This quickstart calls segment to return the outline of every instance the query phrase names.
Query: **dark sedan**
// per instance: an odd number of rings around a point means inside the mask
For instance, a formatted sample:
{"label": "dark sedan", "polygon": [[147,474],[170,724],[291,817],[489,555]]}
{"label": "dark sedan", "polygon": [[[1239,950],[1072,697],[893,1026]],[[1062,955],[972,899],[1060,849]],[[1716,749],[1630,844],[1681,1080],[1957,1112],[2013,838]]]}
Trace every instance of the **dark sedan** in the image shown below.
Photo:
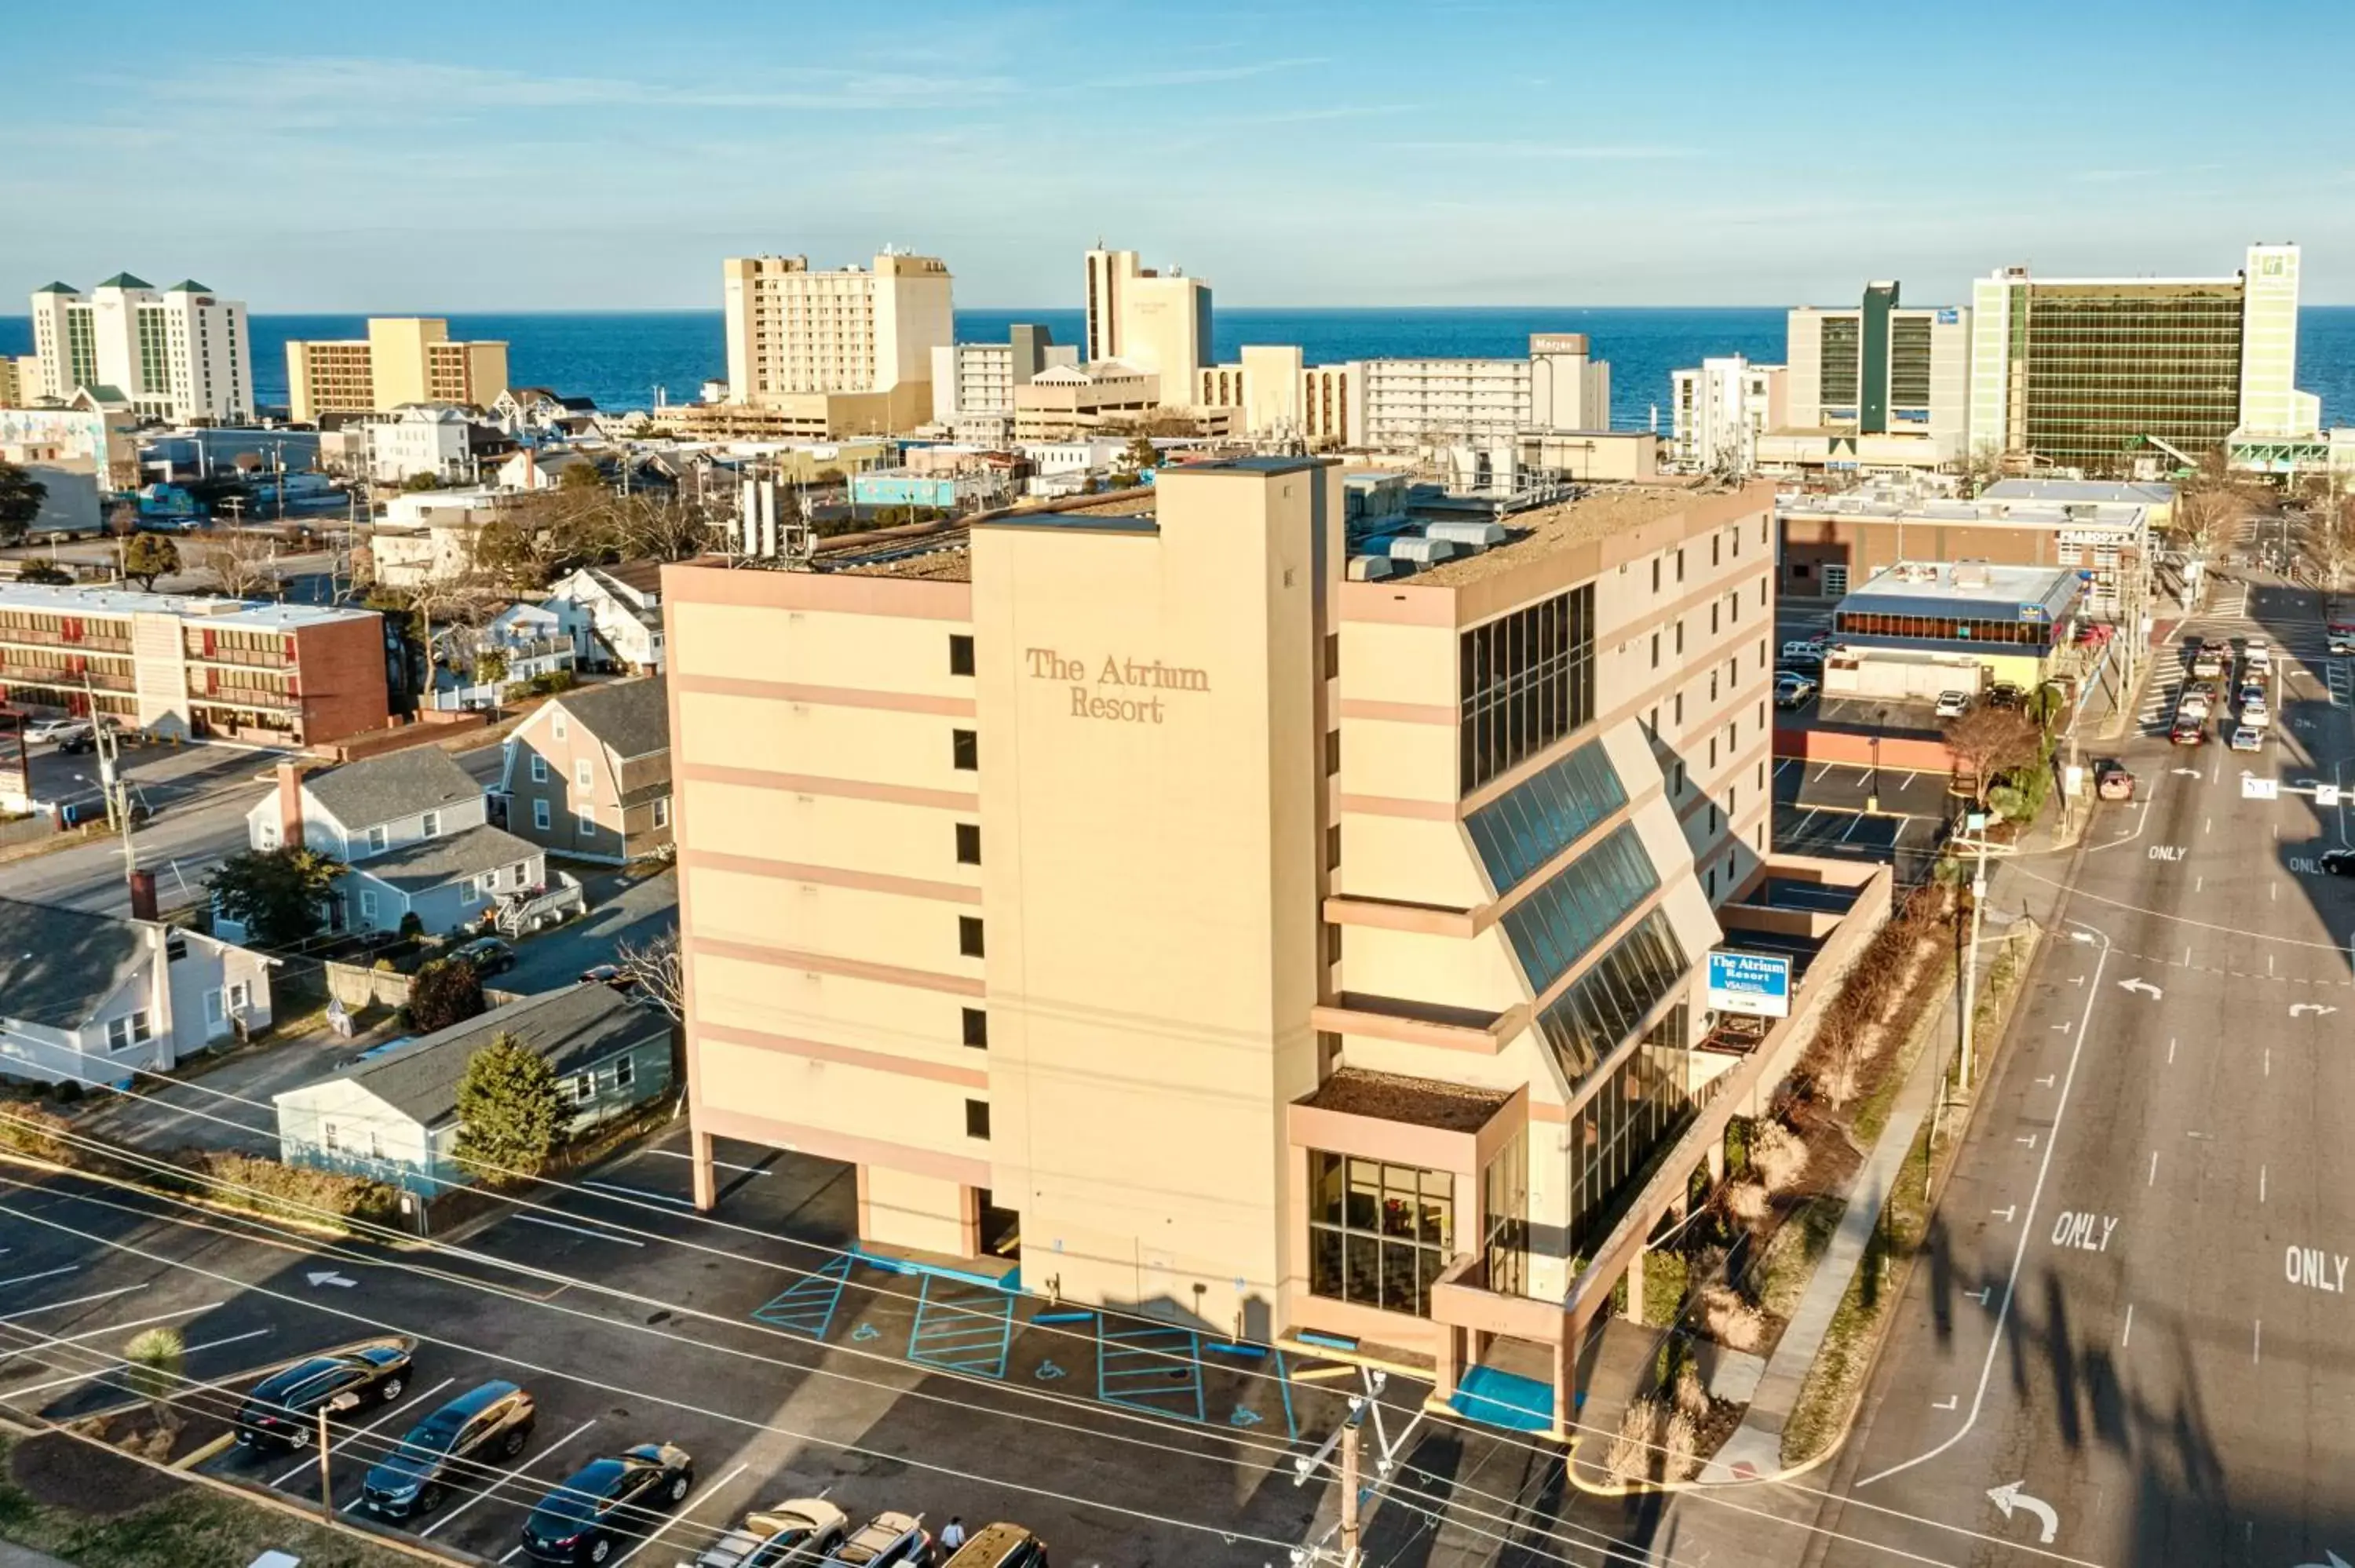
{"label": "dark sedan", "polygon": [[[416,1340],[404,1337],[386,1337],[305,1359],[270,1376],[250,1391],[238,1414],[236,1438],[247,1446],[298,1448],[313,1440],[319,1412],[372,1401],[384,1404],[396,1404],[408,1385]],[[336,1404],[347,1395],[351,1404]]]}
{"label": "dark sedan", "polygon": [[2319,858],[2320,870],[2332,874],[2355,876],[2355,849],[2335,848],[2323,853]]}
{"label": "dark sedan", "polygon": [[403,1436],[389,1455],[368,1471],[363,1482],[362,1502],[370,1513],[397,1520],[432,1511],[452,1488],[487,1474],[486,1459],[514,1459],[527,1445],[536,1423],[536,1406],[530,1394],[512,1383],[492,1380],[450,1401]]}
{"label": "dark sedan", "polygon": [[621,1540],[649,1535],[658,1525],[658,1511],[682,1502],[693,1488],[692,1458],[687,1452],[671,1444],[645,1444],[616,1456],[593,1460],[547,1495],[523,1526],[522,1544],[527,1555],[546,1563],[601,1564],[610,1560]]}

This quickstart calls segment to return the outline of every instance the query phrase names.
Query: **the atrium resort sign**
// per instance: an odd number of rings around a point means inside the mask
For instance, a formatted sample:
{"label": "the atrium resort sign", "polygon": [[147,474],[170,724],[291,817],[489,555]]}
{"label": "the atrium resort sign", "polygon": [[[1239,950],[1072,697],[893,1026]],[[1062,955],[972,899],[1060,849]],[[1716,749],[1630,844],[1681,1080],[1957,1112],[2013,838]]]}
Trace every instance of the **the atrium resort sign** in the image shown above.
{"label": "the atrium resort sign", "polygon": [[1099,662],[1039,647],[1024,651],[1029,678],[1069,687],[1069,716],[1113,722],[1159,725],[1166,721],[1164,692],[1209,693],[1210,684],[1207,671],[1106,654]]}

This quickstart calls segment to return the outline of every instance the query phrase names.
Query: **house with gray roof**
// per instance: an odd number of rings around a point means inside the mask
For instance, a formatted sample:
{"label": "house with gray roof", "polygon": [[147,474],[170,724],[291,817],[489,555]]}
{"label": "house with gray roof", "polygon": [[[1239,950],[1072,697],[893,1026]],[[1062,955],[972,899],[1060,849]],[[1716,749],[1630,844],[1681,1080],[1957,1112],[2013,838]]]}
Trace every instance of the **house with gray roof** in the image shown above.
{"label": "house with gray roof", "polygon": [[[307,774],[292,762],[279,765],[276,789],[247,813],[250,848],[263,852],[298,842],[344,863],[325,916],[329,930],[397,931],[410,914],[429,934],[454,933],[482,919],[490,906],[510,895],[530,893],[549,885],[545,854],[538,847],[490,824],[486,800],[479,786],[447,753],[435,747],[419,746]],[[235,922],[217,920],[217,928],[241,938]]]}
{"label": "house with gray roof", "polygon": [[128,1084],[140,1071],[167,1072],[193,1054],[268,1025],[272,1020],[271,959],[218,938],[155,921],[97,914],[55,906],[0,897],[0,1076],[39,1083]]}
{"label": "house with gray roof", "polygon": [[467,1184],[473,1178],[456,1156],[459,1089],[474,1054],[506,1033],[550,1064],[569,1115],[565,1136],[574,1136],[668,1093],[674,1082],[673,1025],[666,1014],[602,984],[586,982],[528,997],[436,1033],[377,1047],[330,1075],[274,1096],[282,1161],[369,1176],[430,1197],[449,1186]]}
{"label": "house with gray roof", "polygon": [[549,852],[588,861],[616,863],[655,856],[672,843],[672,800],[666,681],[655,676],[616,681],[569,691],[549,701],[509,734],[502,775],[495,791],[504,801],[508,830]]}

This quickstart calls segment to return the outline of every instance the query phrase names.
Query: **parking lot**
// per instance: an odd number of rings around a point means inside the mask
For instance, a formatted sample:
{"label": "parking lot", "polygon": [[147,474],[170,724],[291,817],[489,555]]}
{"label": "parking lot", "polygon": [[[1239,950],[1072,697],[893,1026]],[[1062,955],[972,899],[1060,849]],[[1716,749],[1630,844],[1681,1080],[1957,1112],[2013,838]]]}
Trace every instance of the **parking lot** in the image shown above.
{"label": "parking lot", "polygon": [[[1341,1404],[1335,1382],[1297,1379],[1288,1359],[1165,1325],[1071,1311],[959,1273],[904,1273],[851,1254],[856,1196],[848,1169],[778,1151],[724,1146],[726,1192],[717,1225],[692,1218],[681,1139],[639,1150],[426,1252],[351,1245],[310,1251],[234,1221],[203,1221],[164,1202],[64,1177],[37,1188],[0,1175],[0,1325],[27,1352],[0,1367],[0,1398],[25,1411],[68,1416],[122,1396],[118,1352],[137,1327],[165,1321],[186,1334],[190,1376],[223,1383],[188,1400],[218,1416],[266,1370],[314,1350],[390,1330],[419,1337],[414,1379],[393,1405],[357,1412],[338,1430],[329,1467],[335,1506],[355,1512],[366,1471],[415,1420],[491,1377],[521,1383],[538,1401],[535,1436],[515,1460],[468,1477],[412,1532],[495,1562],[518,1559],[521,1523],[538,1497],[588,1460],[645,1441],[675,1441],[695,1456],[698,1485],[682,1508],[632,1534],[615,1561],[684,1562],[752,1505],[822,1494],[858,1520],[879,1510],[1026,1522],[1072,1560],[1260,1563],[1308,1530],[1321,1488],[1295,1489],[1289,1458],[1332,1428]],[[206,1462],[211,1473],[315,1499],[317,1456],[230,1450]],[[1390,1404],[1411,1412],[1421,1391],[1396,1389]]]}
{"label": "parking lot", "polygon": [[1893,863],[1902,879],[1923,875],[1950,831],[1958,805],[1944,772],[1784,759],[1777,763],[1773,777],[1775,848],[1788,853],[1882,860]]}

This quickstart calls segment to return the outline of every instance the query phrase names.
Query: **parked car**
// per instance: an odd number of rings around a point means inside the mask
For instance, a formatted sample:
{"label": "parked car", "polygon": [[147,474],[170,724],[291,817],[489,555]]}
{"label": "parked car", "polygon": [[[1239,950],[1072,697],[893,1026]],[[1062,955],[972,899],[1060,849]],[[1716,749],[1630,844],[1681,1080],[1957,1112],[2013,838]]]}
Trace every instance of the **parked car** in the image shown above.
{"label": "parked car", "polygon": [[2137,784],[2136,777],[2120,762],[2115,759],[2105,759],[2096,765],[2094,774],[2097,797],[2102,800],[2126,801],[2134,799]]}
{"label": "parked car", "polygon": [[693,1568],[779,1568],[780,1564],[806,1563],[834,1552],[847,1537],[848,1519],[840,1508],[820,1499],[805,1499],[781,1502],[748,1513],[730,1530],[695,1559]]}
{"label": "parked car", "polygon": [[2179,746],[2198,746],[2203,743],[2205,737],[2203,722],[2199,717],[2187,716],[2179,714],[2169,733],[2170,743]]}
{"label": "parked car", "polygon": [[403,1436],[389,1456],[368,1470],[363,1484],[362,1503],[370,1514],[399,1520],[433,1510],[452,1486],[462,1484],[489,1458],[512,1459],[527,1446],[536,1425],[536,1406],[530,1394],[511,1382],[489,1381],[445,1404]]}
{"label": "parked car", "polygon": [[549,1492],[530,1513],[522,1530],[522,1546],[527,1556],[548,1563],[602,1564],[611,1559],[621,1539],[649,1534],[655,1510],[682,1503],[693,1488],[692,1460],[685,1450],[666,1442],[635,1446],[620,1455],[593,1460]]}
{"label": "parked car", "polygon": [[2020,708],[2026,704],[2027,692],[2015,683],[2000,682],[1990,686],[1986,694],[1986,701],[1991,706],[2008,708]]}
{"label": "parked car", "polygon": [[1935,716],[1944,719],[1958,718],[1966,713],[1970,705],[1969,694],[1960,691],[1948,691],[1941,694],[1936,699],[1934,711]]}
{"label": "parked car", "polygon": [[472,966],[479,979],[486,980],[514,968],[517,960],[513,948],[498,938],[484,937],[467,941],[453,949],[449,957]]}
{"label": "parked car", "polygon": [[988,1525],[970,1536],[964,1544],[948,1558],[943,1568],[1050,1568],[1047,1545],[1029,1531],[1018,1525],[1000,1522]]}
{"label": "parked car", "polygon": [[2355,623],[2332,623],[2328,630],[2328,652],[2334,656],[2355,656]]}
{"label": "parked car", "polygon": [[1774,704],[1781,709],[1797,709],[1817,694],[1817,683],[1804,676],[1789,673],[1783,673],[1777,676],[1774,686]]}
{"label": "parked car", "polygon": [[236,1442],[255,1448],[301,1448],[313,1439],[319,1410],[333,1407],[339,1397],[348,1395],[357,1404],[372,1400],[382,1404],[396,1404],[408,1384],[416,1341],[409,1337],[389,1336],[303,1360],[266,1378],[250,1392],[237,1416]]}
{"label": "parked car", "polygon": [[2228,741],[2229,747],[2234,751],[2258,751],[2262,749],[2264,731],[2247,724],[2243,724],[2232,730]]}
{"label": "parked car", "polygon": [[1824,661],[1825,650],[1823,645],[1811,641],[1791,641],[1782,646],[1778,662],[1783,664],[1807,667],[1819,667]]}
{"label": "parked car", "polygon": [[832,1568],[893,1568],[903,1563],[911,1568],[933,1568],[934,1557],[931,1536],[922,1527],[920,1518],[893,1510],[879,1514],[844,1541],[824,1562]]}
{"label": "parked car", "polygon": [[603,984],[623,992],[634,989],[637,983],[636,976],[618,964],[603,963],[590,967],[579,975],[580,982]]}
{"label": "parked car", "polygon": [[2244,693],[2240,706],[2241,721],[2244,726],[2262,728],[2269,726],[2271,722],[2269,706],[2261,694],[2252,694]]}
{"label": "parked car", "polygon": [[71,739],[89,739],[95,732],[90,720],[74,718],[52,718],[34,721],[23,728],[23,738],[27,744],[59,743]]}
{"label": "parked car", "polygon": [[2355,875],[2355,849],[2335,848],[2324,852],[2319,858],[2320,870],[2328,874],[2340,875]]}

